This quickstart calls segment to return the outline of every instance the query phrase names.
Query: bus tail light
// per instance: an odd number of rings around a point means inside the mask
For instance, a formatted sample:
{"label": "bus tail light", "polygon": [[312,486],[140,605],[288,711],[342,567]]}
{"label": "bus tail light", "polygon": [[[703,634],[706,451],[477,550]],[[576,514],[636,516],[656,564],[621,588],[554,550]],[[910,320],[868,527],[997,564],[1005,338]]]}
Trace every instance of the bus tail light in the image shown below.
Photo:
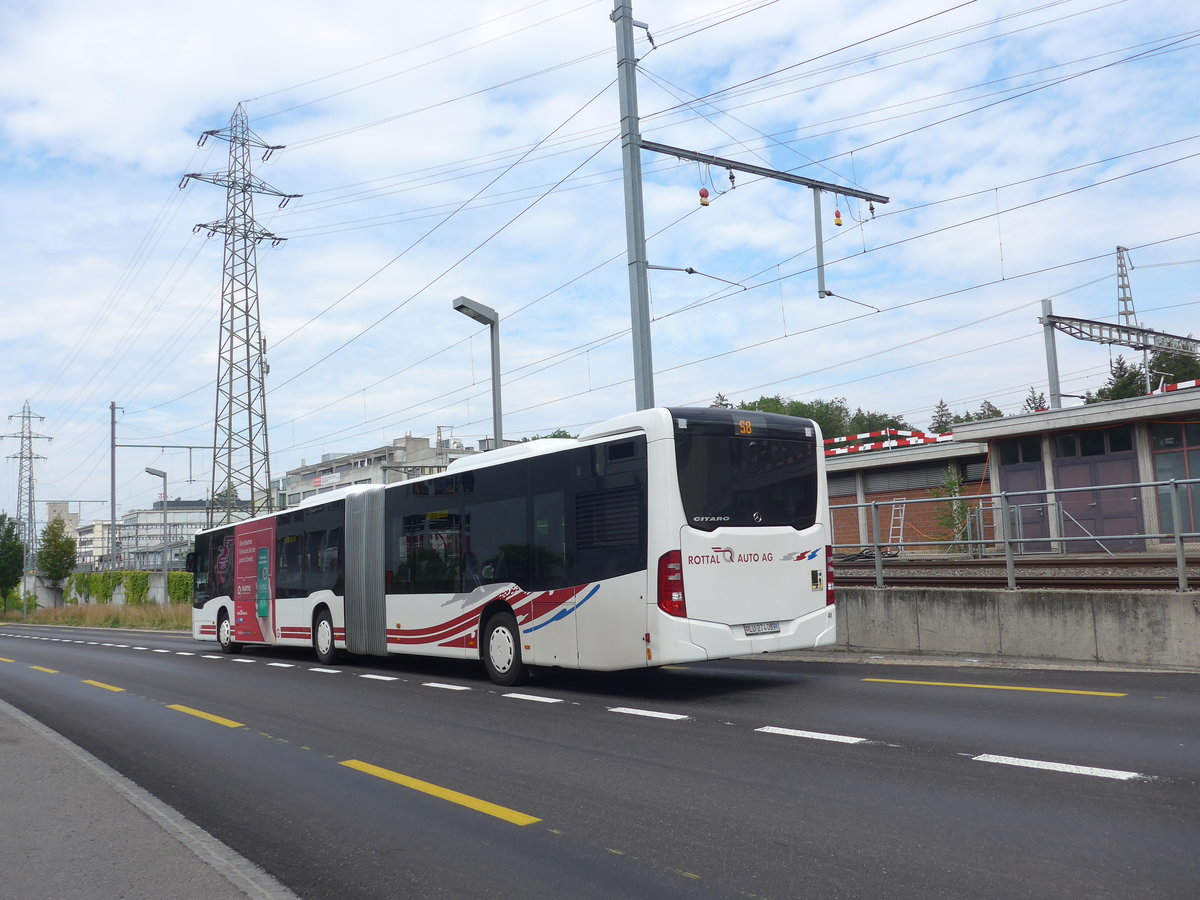
{"label": "bus tail light", "polygon": [[832,545],[826,545],[826,551],[825,555],[826,565],[826,606],[835,605],[835,590],[833,560],[833,550]]}
{"label": "bus tail light", "polygon": [[658,563],[658,589],[657,606],[670,616],[683,618],[687,615],[683,581],[681,550],[672,550],[661,556]]}

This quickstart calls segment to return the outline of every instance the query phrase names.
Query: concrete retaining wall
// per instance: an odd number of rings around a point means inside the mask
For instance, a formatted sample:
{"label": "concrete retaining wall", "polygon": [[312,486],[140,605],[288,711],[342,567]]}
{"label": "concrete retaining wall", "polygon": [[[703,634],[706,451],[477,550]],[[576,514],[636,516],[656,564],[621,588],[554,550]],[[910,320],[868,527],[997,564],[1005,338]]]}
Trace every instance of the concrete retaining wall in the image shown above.
{"label": "concrete retaining wall", "polygon": [[927,588],[837,588],[838,644],[851,649],[943,653],[959,653],[1152,665],[1200,667],[1200,592],[1122,592],[964,590]]}

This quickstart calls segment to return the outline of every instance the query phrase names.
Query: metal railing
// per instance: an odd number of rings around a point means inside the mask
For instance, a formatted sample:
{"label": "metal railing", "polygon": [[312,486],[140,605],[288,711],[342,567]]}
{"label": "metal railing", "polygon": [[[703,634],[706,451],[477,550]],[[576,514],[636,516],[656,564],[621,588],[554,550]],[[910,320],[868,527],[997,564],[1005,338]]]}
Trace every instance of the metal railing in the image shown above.
{"label": "metal railing", "polygon": [[[1200,531],[1194,530],[1200,522],[1200,478],[1104,485],[925,498],[880,500],[830,506],[835,550],[856,548],[860,558],[873,555],[876,587],[883,587],[885,559],[899,557],[901,548],[910,556],[925,549],[931,559],[1004,557],[1008,590],[1017,589],[1015,558],[1047,554],[1063,555],[1073,548],[1116,555],[1113,548],[1135,552],[1174,550],[1178,591],[1189,590],[1185,541],[1200,539]],[[900,542],[883,542],[880,509],[904,505],[909,526]],[[860,541],[838,543],[839,519],[852,511]],[[1141,530],[1123,533],[1106,533],[1101,526],[1105,522],[1141,522]],[[920,516],[913,507],[942,505],[932,516]],[[1104,504],[1102,494],[1118,491],[1135,492]],[[1170,525],[1168,530],[1152,531],[1147,527],[1150,522]],[[862,533],[861,516],[865,511],[869,536]],[[918,521],[937,533],[927,534]],[[1029,534],[1043,529],[1046,534]],[[1043,523],[1044,529],[1031,527]]]}

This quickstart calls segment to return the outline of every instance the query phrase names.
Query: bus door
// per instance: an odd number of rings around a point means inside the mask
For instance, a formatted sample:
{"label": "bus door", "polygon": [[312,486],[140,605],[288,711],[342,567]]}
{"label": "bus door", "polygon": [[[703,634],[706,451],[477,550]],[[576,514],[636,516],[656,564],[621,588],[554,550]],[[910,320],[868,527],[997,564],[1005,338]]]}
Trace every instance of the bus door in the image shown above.
{"label": "bus door", "polygon": [[235,526],[234,607],[234,640],[238,642],[265,643],[269,640],[264,635],[273,635],[274,603],[274,576],[275,520],[272,519]]}

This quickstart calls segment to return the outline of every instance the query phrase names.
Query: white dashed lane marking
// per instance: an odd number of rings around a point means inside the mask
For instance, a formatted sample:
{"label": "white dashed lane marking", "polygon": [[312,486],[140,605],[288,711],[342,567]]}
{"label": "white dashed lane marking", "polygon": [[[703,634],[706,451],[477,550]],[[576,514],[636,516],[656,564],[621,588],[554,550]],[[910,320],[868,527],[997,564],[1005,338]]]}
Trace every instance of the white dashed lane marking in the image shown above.
{"label": "white dashed lane marking", "polygon": [[686,715],[634,708],[620,707],[615,707],[607,710],[614,713],[676,721],[689,719]]}
{"label": "white dashed lane marking", "polygon": [[840,743],[854,744],[867,742],[866,738],[800,730],[769,726],[756,729],[757,732],[809,739]]}
{"label": "white dashed lane marking", "polygon": [[507,698],[517,699],[550,704],[563,703],[563,699],[518,693],[507,693],[502,695]]}
{"label": "white dashed lane marking", "polygon": [[1068,764],[987,754],[983,754],[973,757],[973,761],[985,762],[1022,767],[1120,780],[1147,780],[1151,777],[1137,772]]}

